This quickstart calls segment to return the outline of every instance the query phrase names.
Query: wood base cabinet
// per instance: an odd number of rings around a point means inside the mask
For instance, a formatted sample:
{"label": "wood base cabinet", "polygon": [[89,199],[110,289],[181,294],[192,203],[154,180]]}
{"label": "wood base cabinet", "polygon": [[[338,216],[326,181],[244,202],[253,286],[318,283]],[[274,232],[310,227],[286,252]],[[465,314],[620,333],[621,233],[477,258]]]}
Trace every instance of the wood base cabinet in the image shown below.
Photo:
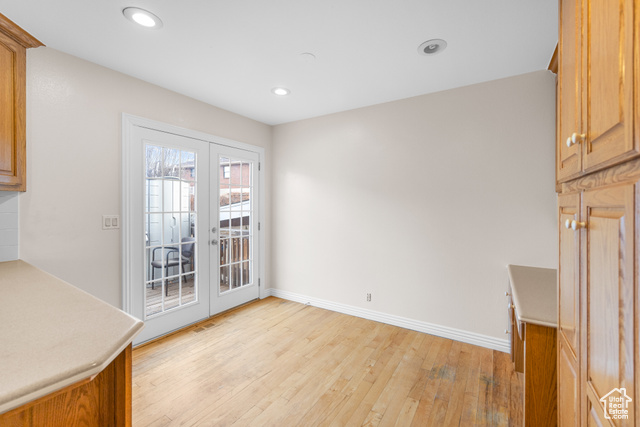
{"label": "wood base cabinet", "polygon": [[129,345],[101,372],[93,378],[89,378],[3,414],[0,415],[0,426],[7,427],[47,427],[70,426],[104,427],[108,426],[119,427],[130,427],[132,422],[132,346]]}
{"label": "wood base cabinet", "polygon": [[558,425],[566,427],[576,427],[580,426],[580,403],[579,372],[576,357],[567,346],[566,340],[558,333],[558,353],[557,364],[558,386],[557,390],[558,396],[558,415],[559,413]]}
{"label": "wood base cabinet", "polygon": [[[582,286],[581,304],[583,321],[581,370],[583,374],[582,400],[584,409],[595,420],[588,420],[604,425],[614,412],[606,398],[612,391],[615,398],[624,399],[630,395],[634,401],[637,397],[634,388],[634,351],[636,344],[634,329],[634,278],[635,195],[640,189],[640,182],[634,183],[590,190],[583,193],[581,215],[584,225],[577,231],[583,234],[581,266]],[[634,420],[634,407],[625,402],[623,409],[630,420]]]}
{"label": "wood base cabinet", "polygon": [[509,302],[511,353],[515,371],[523,374],[523,426],[528,427],[553,427],[557,425],[557,323],[556,318],[557,270],[526,266],[508,265],[509,283],[507,294]]}
{"label": "wood base cabinet", "polygon": [[557,425],[557,372],[556,353],[557,329],[533,324],[525,324],[524,389],[524,427],[540,426],[553,427]]}
{"label": "wood base cabinet", "polygon": [[[605,425],[611,414],[603,404],[610,392],[620,394],[619,390],[624,389],[628,396],[634,395],[634,350],[636,343],[634,332],[634,250],[636,193],[640,190],[640,181],[632,183],[598,187],[575,194],[568,194],[559,196],[560,226],[559,327],[561,331],[558,344],[560,417],[561,425],[578,425],[581,415],[587,417],[587,424]],[[633,406],[625,406],[626,414],[633,421],[634,411]],[[573,398],[579,405],[570,404]],[[573,415],[575,408],[582,408]],[[575,268],[577,262],[579,273]]]}
{"label": "wood base cabinet", "polygon": [[[638,259],[640,239],[638,227],[640,207],[640,160],[633,161],[590,175],[563,186],[567,193],[559,195],[559,244],[560,252],[559,275],[558,391],[559,397],[559,421],[561,426],[588,425],[636,425],[636,399],[640,385],[637,369],[638,351]],[[623,416],[630,424],[615,422],[614,415]]]}

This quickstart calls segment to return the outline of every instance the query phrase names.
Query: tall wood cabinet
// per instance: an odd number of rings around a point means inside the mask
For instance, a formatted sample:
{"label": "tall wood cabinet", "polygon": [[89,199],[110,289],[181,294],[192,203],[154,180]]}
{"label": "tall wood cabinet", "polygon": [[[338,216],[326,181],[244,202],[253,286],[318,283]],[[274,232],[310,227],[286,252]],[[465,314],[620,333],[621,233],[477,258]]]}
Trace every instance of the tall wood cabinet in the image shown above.
{"label": "tall wood cabinet", "polygon": [[26,127],[25,123],[26,109],[26,49],[43,45],[41,43],[0,13],[0,190],[11,191],[26,191]]}
{"label": "tall wood cabinet", "polygon": [[[559,0],[560,27],[558,52],[557,133],[556,163],[558,198],[559,245],[558,334],[558,400],[559,422],[561,426],[640,425],[640,368],[639,335],[640,295],[638,291],[640,267],[640,0]],[[615,397],[622,406],[623,418],[615,419],[609,397]]]}
{"label": "tall wood cabinet", "polygon": [[559,246],[561,258],[559,263],[558,278],[560,285],[558,291],[558,357],[557,361],[558,377],[558,402],[559,426],[579,426],[579,370],[578,359],[580,347],[579,326],[580,322],[579,287],[579,269],[580,235],[572,230],[571,222],[579,218],[580,210],[580,195],[575,193],[559,195],[558,202],[560,226],[559,231]]}

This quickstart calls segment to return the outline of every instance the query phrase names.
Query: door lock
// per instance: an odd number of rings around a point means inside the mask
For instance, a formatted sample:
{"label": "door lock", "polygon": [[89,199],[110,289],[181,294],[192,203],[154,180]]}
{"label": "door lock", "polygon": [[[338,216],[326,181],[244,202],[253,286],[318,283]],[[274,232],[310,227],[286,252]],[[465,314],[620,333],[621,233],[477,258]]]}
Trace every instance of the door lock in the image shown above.
{"label": "door lock", "polygon": [[214,233],[218,230],[217,229],[216,227],[213,227],[211,231]]}

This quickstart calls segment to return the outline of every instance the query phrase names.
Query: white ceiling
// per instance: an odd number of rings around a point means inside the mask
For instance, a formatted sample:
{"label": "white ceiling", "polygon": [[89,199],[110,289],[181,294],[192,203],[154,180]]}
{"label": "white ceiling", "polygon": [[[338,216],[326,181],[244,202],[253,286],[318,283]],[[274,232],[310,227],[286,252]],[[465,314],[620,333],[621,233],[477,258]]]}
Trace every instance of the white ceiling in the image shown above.
{"label": "white ceiling", "polygon": [[[0,0],[0,11],[48,46],[267,124],[278,124],[545,69],[557,42],[557,0],[181,0]],[[151,11],[163,20],[163,29],[152,30],[137,26],[123,17],[122,8],[134,6]],[[429,57],[418,54],[417,48],[423,42],[433,38],[445,39],[449,46],[442,53]],[[270,92],[274,86],[288,87],[292,94],[278,98]],[[308,63],[299,54],[311,52],[318,59]]]}

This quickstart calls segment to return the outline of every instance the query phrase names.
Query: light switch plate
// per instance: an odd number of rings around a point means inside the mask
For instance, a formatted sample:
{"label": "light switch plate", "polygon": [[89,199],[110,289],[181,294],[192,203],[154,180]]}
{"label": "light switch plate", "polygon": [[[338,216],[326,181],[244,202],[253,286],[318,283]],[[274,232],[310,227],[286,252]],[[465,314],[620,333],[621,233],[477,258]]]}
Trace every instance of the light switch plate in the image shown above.
{"label": "light switch plate", "polygon": [[112,229],[118,229],[120,228],[120,224],[119,215],[103,215],[102,218],[102,228],[103,230]]}

